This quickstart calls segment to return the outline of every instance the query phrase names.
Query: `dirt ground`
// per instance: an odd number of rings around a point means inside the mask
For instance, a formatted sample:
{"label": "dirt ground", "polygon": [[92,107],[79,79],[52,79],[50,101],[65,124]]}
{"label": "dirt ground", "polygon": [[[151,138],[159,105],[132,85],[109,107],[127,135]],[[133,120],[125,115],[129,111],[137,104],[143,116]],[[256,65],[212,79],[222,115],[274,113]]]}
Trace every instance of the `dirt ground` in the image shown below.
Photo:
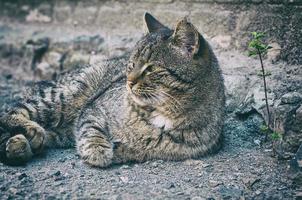
{"label": "dirt ground", "polygon": [[292,183],[287,177],[287,164],[272,157],[269,149],[260,148],[256,146],[243,148],[234,146],[227,142],[224,147],[218,154],[195,160],[189,160],[182,162],[178,162],[152,161],[144,163],[130,163],[126,165],[113,166],[107,169],[92,168],[82,163],[74,150],[53,150],[49,151],[44,155],[37,158],[25,166],[17,167],[11,167],[0,164],[0,195],[1,199],[95,199],[213,199],[294,199],[293,195]]}
{"label": "dirt ground", "polygon": [[[49,150],[35,158],[24,166],[14,167],[0,164],[0,199],[120,199],[191,199],[195,200],[206,199],[295,199],[297,186],[290,177],[288,161],[279,160],[274,157],[270,143],[263,143],[264,136],[259,132],[259,126],[264,122],[259,115],[249,115],[244,120],[238,119],[231,110],[226,121],[224,146],[218,153],[196,160],[189,160],[181,162],[168,162],[159,160],[142,163],[130,163],[122,165],[113,166],[106,169],[92,168],[82,163],[74,149]],[[8,63],[2,59],[0,70],[0,106],[4,106],[6,102],[18,97],[28,80],[34,80],[27,74],[31,74],[29,67],[23,63],[26,69],[21,69],[20,65],[16,66],[14,62]],[[57,36],[65,28],[49,30],[52,28],[36,26],[29,28],[18,23],[13,29],[2,28],[0,32],[5,38],[5,42],[14,41],[25,41],[33,35],[47,35],[58,40]],[[234,78],[227,78],[241,72],[241,67],[246,64],[251,65],[255,64],[258,60],[252,60],[245,56],[245,52],[235,51],[218,51],[214,44],[218,58],[226,69],[233,68],[233,73],[229,70],[224,70],[224,75],[227,82],[231,82]],[[137,36],[118,37],[109,40],[105,39],[105,46],[113,50],[118,54],[129,49],[137,40]],[[79,33],[74,30],[70,30],[69,38],[81,34],[88,34],[89,31]],[[281,63],[277,66],[285,65]]]}

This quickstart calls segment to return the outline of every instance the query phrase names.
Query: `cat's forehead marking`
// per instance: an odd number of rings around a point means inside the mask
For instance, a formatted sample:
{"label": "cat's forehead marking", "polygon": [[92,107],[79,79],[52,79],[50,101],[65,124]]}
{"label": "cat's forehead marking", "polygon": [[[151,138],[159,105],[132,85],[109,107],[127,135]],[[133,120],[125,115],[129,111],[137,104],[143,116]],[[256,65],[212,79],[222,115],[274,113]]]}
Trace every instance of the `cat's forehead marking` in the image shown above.
{"label": "cat's forehead marking", "polygon": [[133,60],[140,59],[146,62],[150,57],[153,52],[154,47],[155,47],[163,43],[166,39],[172,35],[172,33],[170,32],[161,32],[159,33],[152,33],[148,34],[144,37],[137,43],[135,52],[133,56]]}

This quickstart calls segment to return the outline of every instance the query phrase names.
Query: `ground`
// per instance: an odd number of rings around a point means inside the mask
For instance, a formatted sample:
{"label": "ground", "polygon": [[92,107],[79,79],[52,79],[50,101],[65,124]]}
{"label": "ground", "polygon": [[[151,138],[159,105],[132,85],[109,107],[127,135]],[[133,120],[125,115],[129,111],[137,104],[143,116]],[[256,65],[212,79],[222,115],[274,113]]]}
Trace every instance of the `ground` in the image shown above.
{"label": "ground", "polygon": [[[264,142],[264,134],[258,129],[263,122],[261,115],[257,111],[257,105],[264,99],[261,92],[261,80],[257,75],[258,61],[247,57],[245,52],[241,50],[228,49],[228,44],[223,43],[226,38],[215,38],[209,40],[221,64],[225,80],[228,99],[227,103],[228,115],[226,119],[224,134],[225,139],[221,150],[212,155],[194,160],[190,160],[179,162],[170,162],[158,160],[141,163],[129,163],[122,165],[116,165],[105,169],[89,167],[80,160],[76,153],[75,149],[67,149],[48,150],[43,154],[36,157],[24,166],[13,167],[0,164],[0,199],[95,199],[195,199],[293,199],[298,195],[297,190],[299,186],[292,178],[288,161],[277,159],[272,150],[271,141]],[[20,98],[20,91],[24,90],[24,86],[34,81],[43,78],[51,78],[56,71],[52,67],[60,66],[55,59],[62,54],[58,47],[64,50],[70,46],[79,51],[73,50],[69,55],[90,55],[89,60],[95,56],[100,58],[120,55],[130,50],[142,33],[123,34],[105,30],[100,30],[95,27],[90,29],[43,24],[0,23],[0,50],[1,54],[0,81],[0,108],[5,109],[8,102]],[[272,65],[270,61],[266,59],[265,63],[271,69],[276,81],[272,85],[283,85],[278,87],[278,91],[272,86],[270,94],[272,101],[278,99],[289,90],[287,86],[298,84],[301,70],[300,66],[291,66],[281,61]],[[36,54],[27,48],[29,39],[43,38],[48,36],[52,41],[47,55],[53,59],[47,60],[45,55],[42,60],[31,67],[32,56]],[[246,110],[247,100],[251,92],[255,97],[255,108]],[[92,41],[97,49],[90,49]],[[68,68],[70,64],[66,61],[62,64]]]}
{"label": "ground", "polygon": [[83,163],[76,154],[75,150],[53,150],[49,151],[44,155],[36,158],[25,166],[15,167],[0,165],[1,174],[0,177],[0,199],[22,199],[25,197],[28,199],[68,199],[73,198],[88,199],[92,198],[109,199],[212,199],[293,199],[293,193],[291,181],[283,174],[287,174],[287,164],[283,161],[279,161],[271,156],[271,150],[258,147],[254,145],[245,148],[232,146],[231,141],[226,143],[222,150],[217,154],[196,160],[189,160],[182,162],[168,162],[159,160],[142,163],[130,163],[123,165],[112,166],[106,169],[92,168]]}

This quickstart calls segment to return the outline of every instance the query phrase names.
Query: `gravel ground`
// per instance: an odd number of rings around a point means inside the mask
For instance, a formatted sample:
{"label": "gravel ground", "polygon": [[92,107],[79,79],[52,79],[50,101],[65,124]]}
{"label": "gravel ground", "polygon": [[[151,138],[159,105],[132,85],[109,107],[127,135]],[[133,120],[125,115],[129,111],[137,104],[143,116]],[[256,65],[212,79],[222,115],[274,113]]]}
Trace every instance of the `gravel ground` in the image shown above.
{"label": "gravel ground", "polygon": [[165,162],[160,160],[143,163],[131,163],[124,165],[113,166],[107,169],[92,168],[82,163],[73,149],[65,150],[52,150],[29,163],[25,166],[17,167],[9,167],[4,165],[0,165],[0,199],[68,199],[72,198],[87,199],[93,198],[104,199],[202,199],[293,199],[293,195],[290,182],[286,176],[286,164],[278,161],[270,156],[270,152],[257,147],[249,148],[235,148],[231,145],[226,145],[218,154],[197,160],[189,160],[182,162]]}
{"label": "gravel ground", "polygon": [[[0,164],[0,199],[127,199],[257,199],[294,199],[297,187],[289,177],[288,161],[277,160],[272,153],[270,143],[262,144],[263,136],[259,132],[259,126],[263,121],[259,116],[253,115],[243,120],[237,119],[231,112],[226,122],[224,147],[216,154],[196,160],[189,160],[181,162],[151,161],[143,163],[130,163],[110,167],[106,169],[92,168],[82,163],[74,149],[60,150],[49,150],[31,161],[25,166],[13,167]],[[24,81],[20,80],[24,72],[5,63],[0,69],[0,107],[13,98],[20,98],[20,90],[23,90]],[[240,65],[255,63],[258,61],[252,61],[244,56],[242,52],[231,51],[233,52],[218,51],[218,57],[224,64],[233,67],[234,72],[240,72]],[[30,35],[35,32],[35,27],[28,28],[32,33],[28,33],[21,25],[15,25],[19,28],[14,37],[20,39],[18,31],[22,30],[22,37],[26,39],[26,34]],[[46,27],[42,28],[37,25],[36,29],[41,34],[56,36]],[[111,41],[125,41],[122,37],[106,42],[114,46]],[[128,46],[132,45],[136,39],[136,35],[130,40]],[[115,42],[123,46],[122,42]],[[29,79],[25,75],[22,79]],[[118,45],[114,48],[119,49]]]}

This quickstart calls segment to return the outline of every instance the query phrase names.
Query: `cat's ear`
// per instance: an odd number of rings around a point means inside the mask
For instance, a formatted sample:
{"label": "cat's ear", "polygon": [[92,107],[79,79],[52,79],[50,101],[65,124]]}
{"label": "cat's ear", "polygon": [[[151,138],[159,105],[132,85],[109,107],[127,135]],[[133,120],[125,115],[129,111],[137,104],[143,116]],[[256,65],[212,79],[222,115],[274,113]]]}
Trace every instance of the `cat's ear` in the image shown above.
{"label": "cat's ear", "polygon": [[200,35],[196,28],[195,29],[194,25],[189,22],[188,22],[187,18],[184,18],[184,19],[178,22],[176,26],[175,30],[173,34],[173,44],[178,47],[184,50],[185,52],[186,53],[193,56],[198,53],[200,45]]}
{"label": "cat's ear", "polygon": [[144,15],[144,20],[149,33],[156,32],[157,32],[164,29],[168,29],[167,27],[163,25],[156,19],[150,14],[147,11]]}

